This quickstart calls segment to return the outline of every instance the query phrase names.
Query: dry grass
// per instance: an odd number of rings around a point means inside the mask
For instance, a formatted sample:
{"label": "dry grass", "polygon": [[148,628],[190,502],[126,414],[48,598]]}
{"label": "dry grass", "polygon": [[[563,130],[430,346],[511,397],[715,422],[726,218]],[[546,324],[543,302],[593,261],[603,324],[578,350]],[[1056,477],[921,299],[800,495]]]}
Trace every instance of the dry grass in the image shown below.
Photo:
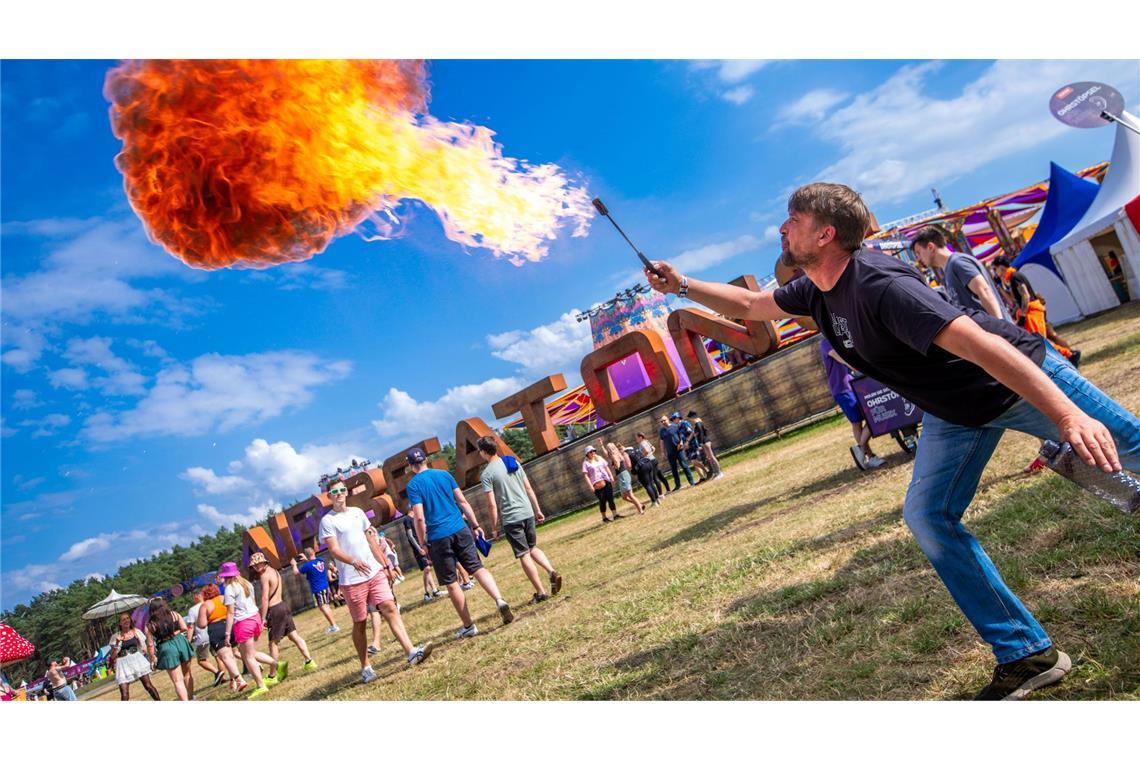
{"label": "dry grass", "polygon": [[[589,509],[540,528],[540,543],[567,578],[563,594],[539,606],[523,603],[532,593],[505,543],[496,546],[488,565],[519,614],[513,625],[502,627],[489,599],[478,588],[469,595],[482,635],[458,643],[451,638],[459,622],[446,599],[423,606],[416,571],[400,587],[406,624],[413,639],[436,641],[436,651],[424,666],[408,670],[396,645],[386,635],[384,652],[372,660],[382,680],[361,686],[349,635],[325,636],[323,619],[313,610],[296,619],[322,668],[313,673],[293,675],[269,694],[274,699],[938,699],[965,698],[988,681],[992,658],[939,582],[901,521],[901,500],[910,475],[910,460],[886,438],[875,441],[890,467],[860,474],[850,466],[848,426],[839,417],[727,458],[729,477],[667,498],[662,507],[605,527]],[[1034,440],[1011,432],[989,466],[967,520],[1012,586],[1075,662],[1074,672],[1060,685],[1035,699],[1140,699],[1140,521],[1122,515],[1053,475],[1023,476],[1020,470],[1034,455]],[[1131,306],[1061,331],[1083,351],[1085,373],[1132,410],[1140,407],[1140,306]],[[283,649],[295,672],[300,668],[300,655],[289,643]],[[200,699],[228,699],[223,689],[201,689]],[[173,693],[163,674],[157,680],[166,699]],[[343,628],[348,623],[344,608],[336,611]],[[95,698],[117,699],[113,690]]]}

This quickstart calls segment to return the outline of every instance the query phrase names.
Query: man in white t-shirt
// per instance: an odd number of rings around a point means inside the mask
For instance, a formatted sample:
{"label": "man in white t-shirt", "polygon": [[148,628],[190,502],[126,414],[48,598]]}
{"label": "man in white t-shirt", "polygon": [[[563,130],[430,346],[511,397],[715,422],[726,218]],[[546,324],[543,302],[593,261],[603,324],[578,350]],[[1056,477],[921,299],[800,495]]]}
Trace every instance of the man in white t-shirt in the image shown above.
{"label": "man in white t-shirt", "polygon": [[344,596],[353,624],[353,641],[362,667],[361,676],[365,684],[378,678],[368,661],[367,635],[368,606],[374,605],[387,622],[393,634],[405,651],[409,664],[416,665],[424,661],[432,650],[432,642],[414,648],[405,629],[391,589],[395,571],[386,558],[367,517],[360,508],[346,506],[347,488],[341,479],[331,481],[328,492],[333,509],[321,519],[317,540],[326,544],[330,554],[337,562],[340,589]]}

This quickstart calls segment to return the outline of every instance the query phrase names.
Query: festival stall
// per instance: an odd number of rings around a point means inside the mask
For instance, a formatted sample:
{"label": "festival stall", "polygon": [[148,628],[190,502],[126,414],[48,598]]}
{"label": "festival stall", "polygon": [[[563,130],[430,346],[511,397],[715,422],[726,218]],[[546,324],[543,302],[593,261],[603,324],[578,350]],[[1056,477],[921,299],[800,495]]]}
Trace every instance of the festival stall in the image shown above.
{"label": "festival stall", "polygon": [[1051,161],[1048,195],[1037,226],[1030,240],[1014,260],[1013,265],[1028,278],[1034,289],[1044,297],[1048,305],[1050,320],[1055,324],[1063,324],[1078,320],[1084,315],[1062,277],[1049,251],[1050,247],[1069,232],[1092,204],[1099,190],[1100,185],[1069,172]]}
{"label": "festival stall", "polygon": [[[32,656],[35,651],[34,645],[29,641],[21,636],[9,625],[0,622],[0,666],[20,661]],[[5,690],[1,696],[4,702],[14,700],[19,701],[25,698],[26,690],[22,689],[18,691]]]}
{"label": "festival stall", "polygon": [[[1135,219],[1128,214],[1128,207],[1140,194],[1140,136],[1118,122],[1109,169],[1093,202],[1067,235],[1050,246],[1053,258],[1082,312],[1091,314],[1117,306],[1123,301],[1140,297],[1140,240]],[[1140,120],[1125,112],[1120,119],[1140,129]]]}

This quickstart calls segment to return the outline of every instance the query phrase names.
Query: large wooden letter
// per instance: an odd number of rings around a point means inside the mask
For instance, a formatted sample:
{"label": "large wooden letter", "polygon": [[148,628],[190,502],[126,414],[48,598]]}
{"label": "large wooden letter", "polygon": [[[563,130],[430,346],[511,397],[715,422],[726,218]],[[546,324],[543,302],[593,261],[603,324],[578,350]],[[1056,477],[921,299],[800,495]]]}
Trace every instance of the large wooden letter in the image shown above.
{"label": "large wooden letter", "polygon": [[[777,348],[778,340],[774,326],[770,321],[745,321],[743,324],[719,317],[709,312],[693,308],[684,308],[672,312],[668,318],[668,328],[676,346],[683,365],[694,388],[716,377],[716,371],[704,343],[704,338],[709,338],[757,357],[764,356]],[[754,291],[760,291],[753,275],[745,275],[732,282]]]}
{"label": "large wooden letter", "polygon": [[[580,371],[587,390],[600,417],[609,422],[617,422],[676,395],[678,378],[666,352],[662,337],[655,331],[638,329],[626,333],[616,340],[593,351],[582,360]],[[606,368],[632,354],[640,356],[649,377],[649,386],[619,400]]]}
{"label": "large wooden letter", "polygon": [[[270,531],[280,552],[281,561],[297,556],[299,550],[293,539],[292,523],[287,510],[273,515],[269,519]],[[279,564],[274,564],[271,560],[271,565],[280,570]]]}
{"label": "large wooden letter", "polygon": [[270,564],[276,568],[280,568],[281,561],[276,544],[267,530],[259,525],[246,529],[243,540],[241,569],[246,576],[250,556],[254,553],[259,552],[263,553]]}
{"label": "large wooden letter", "polygon": [[484,463],[478,453],[476,443],[482,436],[493,436],[501,454],[517,458],[515,452],[480,418],[474,417],[457,422],[455,437],[456,457],[455,477],[460,487],[466,489],[479,483],[480,470]]}
{"label": "large wooden letter", "polygon": [[309,544],[315,549],[319,549],[317,534],[321,518],[331,509],[331,501],[326,493],[320,493],[295,504],[287,510],[292,526],[298,530],[302,547]]}
{"label": "large wooden letter", "polygon": [[567,386],[564,376],[560,373],[548,376],[493,405],[492,410],[497,418],[503,418],[520,412],[526,429],[538,456],[557,449],[560,444],[556,430],[544,403],[547,396],[565,390]]}
{"label": "large wooden letter", "polygon": [[396,510],[394,501],[386,491],[386,480],[382,469],[374,468],[356,474],[347,479],[345,484],[348,489],[347,504],[372,513],[371,521],[373,525],[382,525],[394,519]]}
{"label": "large wooden letter", "polygon": [[[411,471],[406,459],[407,452],[412,448],[420,448],[429,456],[442,451],[438,438],[433,437],[419,442],[386,459],[383,465],[383,473],[389,495],[392,499],[397,509],[406,512],[407,504],[406,487],[412,476]],[[438,469],[447,469],[446,461],[440,459],[428,463],[430,467]]]}

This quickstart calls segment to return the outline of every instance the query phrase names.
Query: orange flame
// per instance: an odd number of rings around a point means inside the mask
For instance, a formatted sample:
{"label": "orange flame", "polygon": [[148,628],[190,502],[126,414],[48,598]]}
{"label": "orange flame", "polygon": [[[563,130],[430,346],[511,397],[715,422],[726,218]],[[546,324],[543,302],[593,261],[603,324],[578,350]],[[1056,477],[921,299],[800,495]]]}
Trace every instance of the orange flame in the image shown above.
{"label": "orange flame", "polygon": [[563,226],[571,226],[573,236],[585,235],[592,214],[586,189],[572,184],[556,164],[533,165],[505,156],[485,127],[440,122],[427,113],[426,66],[420,61],[267,60],[257,61],[162,61],[126,62],[109,71],[103,92],[111,104],[112,130],[124,145],[116,159],[130,203],[155,241],[195,268],[262,267],[306,259],[324,250],[331,241],[369,220],[377,232],[368,239],[393,237],[399,222],[397,207],[405,199],[420,200],[438,213],[448,238],[466,246],[481,247],[516,264],[541,260]]}

